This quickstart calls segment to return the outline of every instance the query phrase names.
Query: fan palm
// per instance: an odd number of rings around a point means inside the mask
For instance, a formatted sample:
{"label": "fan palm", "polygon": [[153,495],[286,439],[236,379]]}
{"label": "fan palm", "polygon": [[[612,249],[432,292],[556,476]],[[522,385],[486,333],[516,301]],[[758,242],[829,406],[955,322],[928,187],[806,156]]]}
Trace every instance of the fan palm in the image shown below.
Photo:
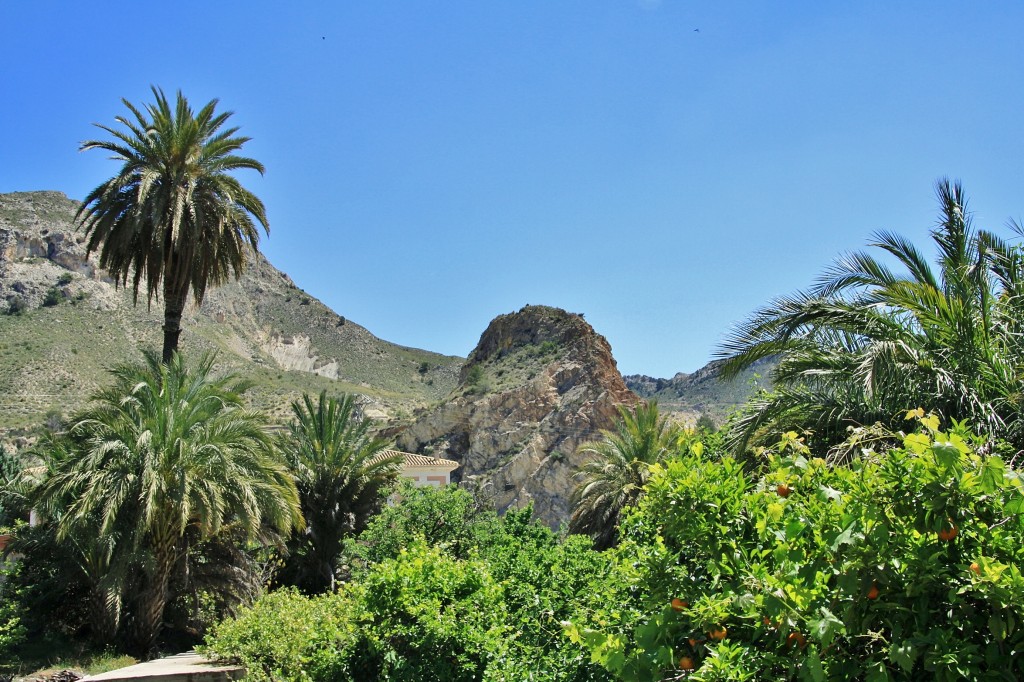
{"label": "fan palm", "polygon": [[191,368],[178,353],[166,365],[149,353],[144,365],[129,365],[114,369],[115,384],[95,394],[92,406],[72,420],[67,432],[71,447],[60,453],[37,493],[37,506],[58,524],[58,536],[65,539],[89,530],[116,541],[115,553],[134,551],[143,557],[141,583],[134,611],[137,643],[146,654],[152,650],[161,627],[172,572],[182,555],[186,529],[203,540],[217,535],[227,523],[243,529],[250,540],[263,536],[267,527],[285,533],[301,523],[297,492],[285,465],[274,455],[262,415],[242,407],[240,392],[246,385],[230,376],[213,377],[213,357],[205,356]]}
{"label": "fan palm", "polygon": [[590,535],[600,550],[613,545],[620,514],[639,500],[649,476],[650,466],[659,462],[676,449],[681,431],[660,415],[656,401],[645,404],[640,404],[631,410],[619,406],[620,418],[614,431],[602,431],[603,440],[582,445],[579,451],[593,457],[576,476],[579,481],[570,498],[571,513],[569,532]]}
{"label": "fan palm", "polygon": [[821,445],[831,445],[843,439],[849,426],[877,423],[897,427],[907,409],[920,407],[948,418],[968,419],[992,435],[1019,441],[1022,379],[1021,326],[1024,321],[1021,250],[991,233],[973,229],[960,184],[944,180],[936,184],[941,216],[931,235],[939,258],[935,269],[912,243],[893,233],[879,232],[871,245],[883,251],[902,271],[864,252],[841,257],[809,291],[774,300],[733,331],[717,354],[726,359],[722,375],[734,375],[760,358],[775,356],[779,361],[771,376],[776,392],[757,397],[731,428],[732,445],[739,449],[789,430],[810,430]]}
{"label": "fan palm", "polygon": [[314,593],[334,589],[337,564],[344,537],[361,531],[380,501],[380,490],[397,477],[400,457],[383,454],[385,443],[369,434],[370,420],[356,418],[354,397],[345,394],[340,400],[321,393],[316,402],[308,395],[292,403],[294,418],[280,445],[296,479],[306,526],[304,534],[295,538],[290,567],[294,581],[303,589]]}
{"label": "fan palm", "polygon": [[186,98],[179,92],[173,109],[161,89],[153,88],[155,103],[140,109],[123,99],[132,117],[119,116],[115,119],[126,131],[96,124],[115,139],[83,142],[80,150],[99,149],[112,153],[114,159],[123,163],[119,172],[89,193],[76,215],[87,235],[87,252],[99,251],[99,263],[124,287],[131,277],[135,301],[143,284],[150,304],[158,291],[164,298],[163,362],[168,362],[178,347],[181,319],[190,289],[197,304],[201,304],[208,286],[222,284],[233,274],[237,280],[259,241],[257,222],[269,233],[264,204],[229,173],[242,168],[265,172],[259,161],[234,154],[250,139],[236,135],[238,127],[224,127],[232,112],[215,113],[216,99],[194,113]]}

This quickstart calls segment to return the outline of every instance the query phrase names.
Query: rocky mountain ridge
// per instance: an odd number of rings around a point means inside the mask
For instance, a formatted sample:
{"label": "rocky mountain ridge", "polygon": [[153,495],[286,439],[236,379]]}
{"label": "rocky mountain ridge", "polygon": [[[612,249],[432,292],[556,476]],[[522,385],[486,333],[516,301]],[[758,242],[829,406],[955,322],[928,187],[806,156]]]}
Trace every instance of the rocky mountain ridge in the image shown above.
{"label": "rocky mountain ridge", "polygon": [[692,373],[678,373],[669,379],[651,377],[644,375],[628,375],[623,377],[627,386],[639,396],[645,399],[656,399],[663,410],[675,414],[684,422],[692,424],[701,416],[706,416],[720,426],[757,390],[770,390],[772,384],[768,378],[775,362],[771,357],[759,361],[732,380],[723,380],[720,373],[722,361],[713,361]]}

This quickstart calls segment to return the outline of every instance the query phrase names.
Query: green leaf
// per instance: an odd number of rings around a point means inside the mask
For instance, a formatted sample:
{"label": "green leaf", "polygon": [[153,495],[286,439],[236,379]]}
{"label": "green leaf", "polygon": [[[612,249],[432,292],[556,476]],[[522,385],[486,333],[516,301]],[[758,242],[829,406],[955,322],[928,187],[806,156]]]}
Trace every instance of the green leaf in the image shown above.
{"label": "green leaf", "polygon": [[982,490],[987,494],[995,494],[1002,486],[1004,481],[1005,465],[999,457],[995,456],[989,456],[985,460],[981,467],[980,480]]}
{"label": "green leaf", "polygon": [[908,640],[898,643],[894,642],[890,647],[889,652],[889,659],[900,666],[904,671],[909,673],[912,669],[919,653],[915,647]]}
{"label": "green leaf", "polygon": [[945,470],[948,470],[953,467],[959,462],[961,455],[959,448],[954,444],[948,441],[943,441],[934,443],[931,449],[939,466]]}
{"label": "green leaf", "polygon": [[1007,635],[1007,629],[1006,624],[1002,617],[998,614],[993,614],[989,619],[989,628],[993,636],[999,641],[1005,640]]}
{"label": "green leaf", "polygon": [[787,540],[793,540],[800,536],[800,535],[807,526],[808,525],[798,520],[794,519],[787,524],[785,531]]}
{"label": "green leaf", "polygon": [[1010,514],[1021,514],[1024,510],[1024,497],[1015,497],[1007,502],[1004,506],[1005,511]]}
{"label": "green leaf", "polygon": [[817,650],[812,650],[805,659],[804,669],[813,682],[823,682],[827,679]]}
{"label": "green leaf", "polygon": [[836,635],[845,631],[845,624],[839,619],[827,608],[821,607],[820,609],[821,617],[809,621],[810,630],[813,636],[820,642],[822,646],[827,646],[832,642]]}
{"label": "green leaf", "polygon": [[888,682],[892,679],[886,666],[882,663],[878,662],[867,669],[865,677],[865,682]]}
{"label": "green leaf", "polygon": [[835,538],[830,545],[830,551],[835,552],[841,545],[848,544],[853,544],[854,525],[851,524],[835,537]]}

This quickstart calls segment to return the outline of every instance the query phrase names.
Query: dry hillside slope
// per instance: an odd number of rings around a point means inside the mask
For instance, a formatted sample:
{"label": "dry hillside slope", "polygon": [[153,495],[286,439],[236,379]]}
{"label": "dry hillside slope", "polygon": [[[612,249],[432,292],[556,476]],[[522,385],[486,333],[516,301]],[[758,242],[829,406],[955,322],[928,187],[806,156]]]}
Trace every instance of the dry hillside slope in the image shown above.
{"label": "dry hillside slope", "polygon": [[[104,381],[109,366],[141,357],[142,348],[160,350],[163,305],[157,300],[148,311],[143,292],[138,306],[132,306],[130,291],[118,290],[92,257],[86,258],[83,235],[74,229],[73,218],[78,203],[57,192],[27,192],[0,195],[0,427],[28,428],[41,422],[46,412],[70,412]],[[356,392],[364,396],[367,413],[379,417],[403,416],[450,393],[464,360],[396,345],[379,339],[359,325],[344,318],[301,289],[259,255],[239,281],[211,290],[200,309],[190,306],[183,321],[182,348],[184,352],[217,351],[220,364],[255,380],[250,400],[279,419],[288,416],[288,403],[304,391]]]}

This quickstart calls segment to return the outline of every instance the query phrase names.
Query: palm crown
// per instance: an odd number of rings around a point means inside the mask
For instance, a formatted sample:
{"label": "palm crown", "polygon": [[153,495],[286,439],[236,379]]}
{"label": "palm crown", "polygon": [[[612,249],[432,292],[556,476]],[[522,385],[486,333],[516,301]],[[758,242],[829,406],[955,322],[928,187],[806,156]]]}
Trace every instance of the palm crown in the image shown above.
{"label": "palm crown", "polygon": [[296,488],[284,463],[278,459],[267,436],[264,417],[242,406],[239,390],[245,386],[229,376],[212,377],[213,358],[208,356],[190,368],[177,353],[168,365],[149,354],[144,366],[128,365],[114,370],[115,384],[95,395],[92,407],[73,419],[61,447],[49,448],[50,472],[37,493],[37,505],[58,524],[61,538],[91,532],[118,545],[113,551],[140,556],[146,579],[139,596],[135,635],[143,649],[150,649],[158,634],[172,570],[181,557],[187,530],[202,540],[216,536],[228,521],[254,539],[271,529],[284,533],[302,522]]}
{"label": "palm crown", "polygon": [[230,174],[237,169],[251,169],[263,173],[265,168],[256,160],[235,154],[250,138],[236,135],[238,127],[224,127],[232,112],[215,113],[218,100],[212,100],[196,113],[179,91],[174,108],[159,88],[153,88],[155,102],[141,109],[123,99],[132,116],[119,116],[115,119],[124,129],[96,125],[111,135],[113,140],[83,142],[80,150],[97,149],[108,151],[123,165],[118,173],[91,191],[75,215],[88,235],[87,250],[99,252],[100,265],[125,287],[130,279],[135,300],[144,286],[149,303],[158,292],[163,295],[165,310],[164,362],[177,349],[181,315],[190,290],[200,304],[208,286],[225,283],[232,274],[238,278],[246,265],[248,252],[256,250],[260,239],[257,223],[270,232],[263,203]]}
{"label": "palm crown", "polygon": [[921,407],[949,418],[969,419],[994,435],[1020,441],[1019,407],[1022,383],[1022,252],[991,233],[973,229],[961,185],[943,179],[936,185],[941,217],[931,234],[938,257],[936,270],[913,244],[891,232],[878,233],[873,244],[903,269],[901,273],[867,253],[853,253],[838,260],[810,290],[774,300],[734,330],[718,352],[725,359],[723,374],[734,375],[760,358],[775,356],[780,360],[772,376],[777,392],[757,398],[731,427],[732,444],[739,449],[789,430],[807,428],[826,446],[842,440],[850,426],[878,423],[896,426],[908,409]]}
{"label": "palm crown", "polygon": [[657,403],[653,401],[647,404],[641,404],[630,410],[619,406],[620,418],[614,431],[604,431],[602,440],[581,446],[580,452],[588,454],[592,459],[582,467],[577,476],[579,482],[570,499],[572,510],[569,528],[570,532],[586,534],[594,538],[596,547],[603,548],[612,545],[621,512],[637,502],[648,479],[651,465],[659,462],[676,449],[681,431],[659,414]]}

